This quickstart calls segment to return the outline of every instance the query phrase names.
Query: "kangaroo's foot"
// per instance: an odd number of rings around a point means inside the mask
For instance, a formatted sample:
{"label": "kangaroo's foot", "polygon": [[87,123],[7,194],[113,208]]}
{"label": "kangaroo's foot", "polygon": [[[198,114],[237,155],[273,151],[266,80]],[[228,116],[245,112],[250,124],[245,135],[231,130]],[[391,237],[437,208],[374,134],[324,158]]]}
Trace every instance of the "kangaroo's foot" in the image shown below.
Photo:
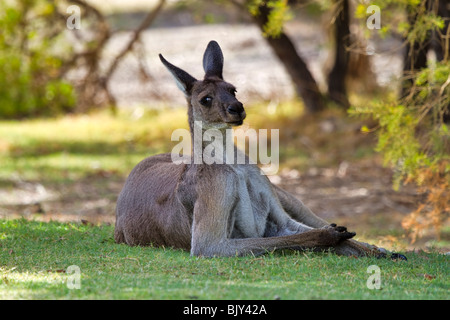
{"label": "kangaroo's foot", "polygon": [[322,228],[322,230],[326,231],[324,237],[329,245],[333,246],[338,244],[346,240],[353,238],[356,234],[355,232],[349,232],[346,227],[342,226],[338,226],[334,223],[329,225]]}

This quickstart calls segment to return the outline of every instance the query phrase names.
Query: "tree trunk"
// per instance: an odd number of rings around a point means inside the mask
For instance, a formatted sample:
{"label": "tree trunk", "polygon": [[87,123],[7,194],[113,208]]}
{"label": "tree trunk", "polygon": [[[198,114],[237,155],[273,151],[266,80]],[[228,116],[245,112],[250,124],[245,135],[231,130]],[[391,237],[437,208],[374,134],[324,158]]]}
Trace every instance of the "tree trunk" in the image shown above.
{"label": "tree trunk", "polygon": [[335,54],[335,58],[333,67],[328,75],[328,94],[330,99],[343,107],[348,108],[350,104],[347,97],[346,82],[346,76],[348,71],[349,59],[350,55],[348,49],[350,46],[350,31],[349,0],[334,0],[342,3],[337,9],[337,14],[334,25]]}
{"label": "tree trunk", "polygon": [[[446,38],[450,36],[450,11],[446,1],[427,0],[425,4],[427,10],[435,12],[438,15],[444,18],[445,22],[444,29],[440,32],[436,32],[430,33],[423,43],[415,42],[411,45],[408,41],[405,54],[403,71],[404,79],[401,94],[401,98],[404,98],[411,94],[414,83],[413,75],[418,71],[427,66],[427,54],[428,50],[434,50],[437,61],[448,61],[450,58],[450,38]],[[443,121],[450,124],[450,106],[447,106],[443,116]],[[408,12],[408,21],[410,25],[414,25],[417,18],[417,14]]]}
{"label": "tree trunk", "polygon": [[[404,80],[402,85],[401,98],[407,97],[411,92],[414,82],[414,74],[427,66],[427,53],[430,47],[430,42],[427,38],[423,43],[415,42],[411,45],[409,41],[407,44],[404,58],[403,73]],[[408,22],[410,25],[414,25],[417,19],[417,14],[415,13],[408,12]],[[429,9],[429,1],[427,0],[425,5]]]}
{"label": "tree trunk", "polygon": [[[283,31],[281,34],[276,38],[269,35],[266,39],[268,43],[271,47],[284,66],[294,84],[297,95],[303,99],[306,109],[310,113],[315,113],[324,109],[324,104],[323,97],[319,90],[316,82],[309,70],[306,64],[297,52],[294,45],[288,36]],[[253,18],[262,31],[267,22],[271,9],[264,4],[259,7],[259,14]]]}
{"label": "tree trunk", "polygon": [[439,16],[445,19],[444,29],[439,33],[438,32],[434,35],[433,47],[436,53],[436,57],[439,62],[444,60],[448,61],[450,58],[450,39],[448,38],[450,35],[450,4],[446,1],[440,0],[438,4],[437,13]]}
{"label": "tree trunk", "polygon": [[[433,46],[435,51],[437,60],[440,61],[446,61],[448,64],[450,61],[450,4],[446,1],[441,0],[438,4],[438,8],[437,11],[438,15],[445,19],[445,23],[444,28],[441,33],[437,33],[433,38],[435,38],[435,45]],[[446,108],[446,109],[443,115],[443,121],[448,124],[450,121],[450,103]]]}

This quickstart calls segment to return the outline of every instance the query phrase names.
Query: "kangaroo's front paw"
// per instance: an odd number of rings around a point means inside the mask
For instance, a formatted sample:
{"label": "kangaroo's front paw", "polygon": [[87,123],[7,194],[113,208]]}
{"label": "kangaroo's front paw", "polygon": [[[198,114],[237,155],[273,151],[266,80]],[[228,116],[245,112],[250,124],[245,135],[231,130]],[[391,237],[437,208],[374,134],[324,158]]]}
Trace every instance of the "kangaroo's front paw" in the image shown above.
{"label": "kangaroo's front paw", "polygon": [[343,226],[337,226],[335,225],[332,230],[335,232],[338,238],[338,243],[345,240],[353,238],[356,234],[355,232],[351,232],[347,231],[347,228]]}
{"label": "kangaroo's front paw", "polygon": [[339,232],[337,233],[347,234],[347,236],[353,235],[350,238],[356,235],[356,233],[352,232],[348,232],[346,227],[344,226],[338,226],[334,223],[331,224],[322,228],[327,229],[333,230]]}
{"label": "kangaroo's front paw", "polygon": [[336,229],[337,232],[340,240],[339,242],[341,242],[341,241],[353,238],[356,234],[355,232],[348,232],[346,228],[344,226],[345,230],[342,230]]}
{"label": "kangaroo's front paw", "polygon": [[331,245],[336,245],[345,240],[347,240],[353,238],[356,234],[355,232],[351,232],[347,231],[347,228],[343,226],[337,226],[336,224],[332,224],[323,228],[327,231],[327,235],[328,235],[330,239]]}

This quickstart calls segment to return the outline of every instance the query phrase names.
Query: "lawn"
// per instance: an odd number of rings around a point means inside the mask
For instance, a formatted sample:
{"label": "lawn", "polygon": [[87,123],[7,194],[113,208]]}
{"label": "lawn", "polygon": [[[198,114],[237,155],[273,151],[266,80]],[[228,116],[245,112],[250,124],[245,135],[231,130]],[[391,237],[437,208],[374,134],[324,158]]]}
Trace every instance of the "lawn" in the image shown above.
{"label": "lawn", "polygon": [[[146,247],[131,247],[113,242],[113,226],[103,225],[99,226],[54,222],[48,223],[18,219],[14,220],[0,220],[0,299],[239,299],[426,299],[448,299],[449,285],[449,257],[438,253],[408,253],[408,261],[392,261],[388,259],[340,257],[332,254],[304,253],[287,251],[271,253],[258,257],[232,258],[202,258],[190,257],[189,253],[177,250]],[[379,267],[381,285],[380,289],[369,289],[366,282],[374,273],[367,270],[372,265]],[[72,270],[68,266],[78,266],[80,278]]]}
{"label": "lawn", "polygon": [[[144,111],[136,109],[113,116],[105,112],[48,119],[0,122],[0,299],[297,299],[448,299],[449,257],[434,250],[430,252],[406,253],[408,262],[372,258],[349,258],[328,254],[286,251],[270,253],[259,257],[206,259],[190,257],[189,253],[168,248],[132,247],[113,243],[113,230],[115,201],[126,176],[139,161],[148,155],[169,151],[177,143],[170,140],[172,130],[187,127],[187,118],[185,109],[171,109]],[[280,129],[280,171],[286,168],[305,172],[310,168],[336,168],[344,160],[354,163],[373,157],[373,138],[360,134],[360,122],[350,119],[340,111],[331,110],[317,118],[300,118],[302,108],[296,103],[285,103],[272,110],[261,110],[265,106],[249,106],[246,124],[252,128]],[[403,232],[397,221],[393,224],[389,211],[383,211],[383,219],[367,215],[348,219],[358,231],[357,238],[376,243],[380,235],[398,240]],[[381,286],[380,290],[368,288],[367,281],[373,274],[367,271],[372,265],[379,267]],[[445,229],[440,243],[448,247],[449,230]],[[321,129],[331,126],[337,128],[331,133]],[[46,198],[32,198],[43,194],[51,195]],[[368,228],[362,226],[363,221],[369,221]],[[305,174],[301,183],[309,183]],[[369,179],[367,188],[371,188],[373,182]],[[85,212],[94,212],[95,218]]]}

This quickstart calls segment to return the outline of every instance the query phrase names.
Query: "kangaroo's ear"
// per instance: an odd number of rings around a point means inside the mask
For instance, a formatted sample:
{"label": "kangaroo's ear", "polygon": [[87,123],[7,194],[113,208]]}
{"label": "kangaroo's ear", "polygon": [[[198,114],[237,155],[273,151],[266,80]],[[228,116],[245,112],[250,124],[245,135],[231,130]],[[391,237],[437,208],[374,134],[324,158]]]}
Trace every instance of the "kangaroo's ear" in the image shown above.
{"label": "kangaroo's ear", "polygon": [[222,51],[219,45],[216,41],[210,41],[205,51],[203,58],[203,66],[205,73],[205,79],[209,77],[217,77],[223,80],[223,75],[222,75],[224,60]]}
{"label": "kangaroo's ear", "polygon": [[164,65],[171,73],[175,80],[177,85],[180,89],[186,96],[190,96],[191,94],[192,89],[193,85],[197,80],[189,74],[183,70],[175,66],[170,63],[160,54],[159,53],[159,57],[161,61]]}

